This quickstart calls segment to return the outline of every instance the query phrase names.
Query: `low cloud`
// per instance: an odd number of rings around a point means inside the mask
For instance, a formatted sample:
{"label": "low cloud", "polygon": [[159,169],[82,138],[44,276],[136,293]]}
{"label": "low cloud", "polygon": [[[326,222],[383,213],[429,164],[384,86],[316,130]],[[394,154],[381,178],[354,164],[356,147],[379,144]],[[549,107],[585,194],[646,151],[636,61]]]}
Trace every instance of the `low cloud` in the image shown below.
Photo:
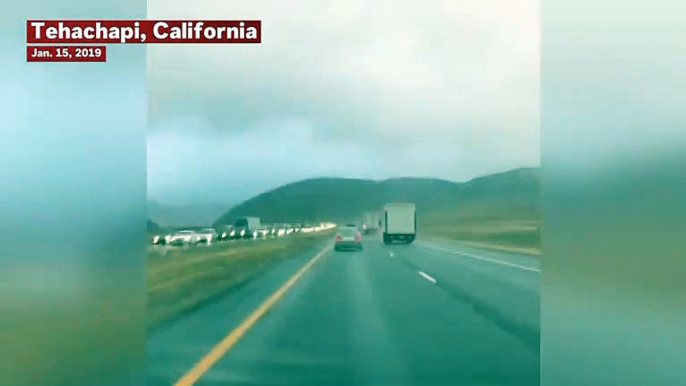
{"label": "low cloud", "polygon": [[[152,125],[149,138],[149,189],[159,196],[204,200],[232,191],[242,198],[299,178],[328,175],[383,178],[398,175],[415,175],[459,179],[520,166],[539,164],[539,19],[537,0],[498,1],[494,0],[467,1],[385,2],[346,1],[276,2],[201,1],[195,3],[151,0],[149,4],[149,18],[214,19],[259,19],[263,21],[262,45],[158,45],[149,47],[150,115]],[[224,171],[223,166],[204,166],[209,162],[219,165],[239,163],[250,164],[243,170]]]}

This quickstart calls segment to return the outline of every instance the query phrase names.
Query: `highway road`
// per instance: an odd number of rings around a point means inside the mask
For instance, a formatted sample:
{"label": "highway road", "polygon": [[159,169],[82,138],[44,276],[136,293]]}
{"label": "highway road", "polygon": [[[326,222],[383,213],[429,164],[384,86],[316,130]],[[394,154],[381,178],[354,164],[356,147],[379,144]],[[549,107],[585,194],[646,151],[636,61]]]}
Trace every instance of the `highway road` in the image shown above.
{"label": "highway road", "polygon": [[[286,261],[232,294],[152,334],[148,339],[149,385],[318,385],[399,385],[530,386],[539,384],[539,302],[540,262],[534,257],[464,247],[454,243],[417,240],[414,244],[385,246],[375,237],[365,237],[365,250],[358,252],[333,252],[330,248],[319,254],[315,250]],[[277,291],[316,254],[316,261],[284,292]],[[279,300],[260,308],[261,304],[276,292]]]}

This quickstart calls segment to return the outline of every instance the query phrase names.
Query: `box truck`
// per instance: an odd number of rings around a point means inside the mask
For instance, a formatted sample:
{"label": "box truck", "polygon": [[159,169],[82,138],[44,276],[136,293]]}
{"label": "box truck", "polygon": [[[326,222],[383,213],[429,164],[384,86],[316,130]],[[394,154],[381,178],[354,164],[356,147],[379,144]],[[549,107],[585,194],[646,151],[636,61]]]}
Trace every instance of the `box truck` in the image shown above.
{"label": "box truck", "polygon": [[249,238],[254,238],[257,236],[257,232],[261,229],[260,218],[256,217],[244,217],[236,220],[233,227],[233,230],[235,233],[234,237],[239,239],[242,238],[246,239]]}
{"label": "box truck", "polygon": [[415,239],[416,235],[416,211],[415,204],[411,203],[390,203],[385,205],[384,209],[383,224],[383,240],[386,245],[396,241],[408,244],[412,243]]}
{"label": "box truck", "polygon": [[377,212],[365,212],[363,218],[363,230],[365,234],[375,234],[378,230],[381,225],[381,215]]}

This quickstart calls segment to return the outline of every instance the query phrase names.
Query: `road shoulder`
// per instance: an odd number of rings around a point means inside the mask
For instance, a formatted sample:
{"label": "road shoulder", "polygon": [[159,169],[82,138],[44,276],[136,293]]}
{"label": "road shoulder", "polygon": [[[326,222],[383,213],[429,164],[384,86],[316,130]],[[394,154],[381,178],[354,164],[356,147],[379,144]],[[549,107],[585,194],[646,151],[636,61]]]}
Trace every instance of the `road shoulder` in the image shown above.
{"label": "road shoulder", "polygon": [[425,237],[423,240],[430,241],[454,243],[454,244],[473,248],[477,248],[487,250],[522,254],[536,258],[541,258],[541,253],[540,249],[534,248],[530,248],[489,244],[466,241],[462,241],[436,237]]}

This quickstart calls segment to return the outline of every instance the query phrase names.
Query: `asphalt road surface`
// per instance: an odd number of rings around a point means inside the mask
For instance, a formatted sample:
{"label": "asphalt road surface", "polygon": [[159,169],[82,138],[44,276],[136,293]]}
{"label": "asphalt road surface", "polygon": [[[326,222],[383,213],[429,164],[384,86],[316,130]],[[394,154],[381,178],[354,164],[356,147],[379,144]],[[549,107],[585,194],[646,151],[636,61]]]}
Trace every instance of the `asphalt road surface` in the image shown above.
{"label": "asphalt road surface", "polygon": [[[377,237],[364,237],[365,250],[358,252],[333,252],[330,248],[260,317],[251,321],[249,329],[238,326],[316,254],[318,250],[291,259],[222,300],[208,306],[151,335],[148,341],[149,385],[318,385],[371,385],[530,386],[539,384],[539,298],[540,264],[534,257],[463,247],[456,244],[417,240],[414,244],[385,246]],[[230,349],[210,360],[207,354],[231,333]],[[197,376],[191,381],[179,382],[189,371]]]}

